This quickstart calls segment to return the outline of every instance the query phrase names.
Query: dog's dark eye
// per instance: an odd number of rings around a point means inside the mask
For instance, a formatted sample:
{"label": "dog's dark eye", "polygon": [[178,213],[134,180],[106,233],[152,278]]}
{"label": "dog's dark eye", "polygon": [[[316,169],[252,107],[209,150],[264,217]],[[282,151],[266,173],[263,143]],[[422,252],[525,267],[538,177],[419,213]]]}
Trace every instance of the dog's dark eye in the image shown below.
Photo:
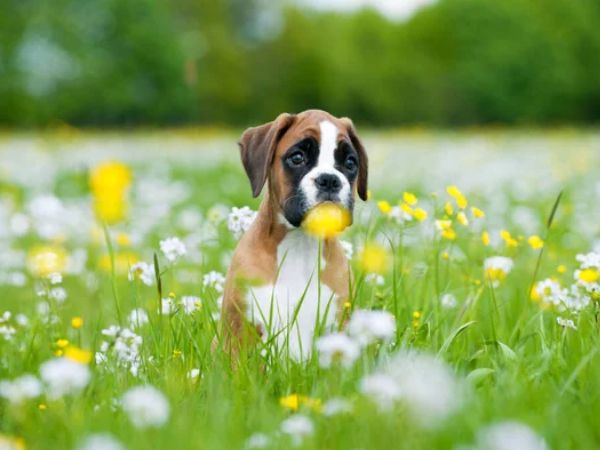
{"label": "dog's dark eye", "polygon": [[344,161],[344,166],[348,171],[352,172],[356,170],[357,164],[356,160],[353,156],[349,157]]}
{"label": "dog's dark eye", "polygon": [[293,166],[297,167],[303,165],[305,162],[305,158],[303,153],[298,151],[299,152],[295,152],[291,155],[288,158],[289,163]]}

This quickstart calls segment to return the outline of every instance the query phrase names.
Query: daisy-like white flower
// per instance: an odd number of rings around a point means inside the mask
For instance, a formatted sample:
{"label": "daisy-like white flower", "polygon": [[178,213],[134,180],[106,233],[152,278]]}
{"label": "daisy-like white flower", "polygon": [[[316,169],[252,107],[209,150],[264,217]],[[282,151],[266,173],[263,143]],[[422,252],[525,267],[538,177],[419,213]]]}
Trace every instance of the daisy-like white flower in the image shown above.
{"label": "daisy-like white flower", "polygon": [[141,327],[149,323],[149,318],[147,313],[143,308],[138,308],[131,311],[128,318],[129,323],[132,328],[136,328]]}
{"label": "daisy-like white flower", "polygon": [[302,414],[294,414],[282,422],[280,428],[281,432],[290,436],[294,445],[297,446],[301,445],[304,438],[313,434],[314,432],[314,426],[310,418]]}
{"label": "daisy-like white flower", "polygon": [[511,271],[513,267],[513,263],[512,259],[507,257],[501,256],[493,256],[485,259],[484,264],[484,270],[486,278],[491,282],[494,287],[497,287],[506,277]]}
{"label": "daisy-like white flower", "polygon": [[87,436],[78,446],[75,450],[125,450],[125,447],[117,440],[109,434],[105,433],[98,433]]}
{"label": "daisy-like white flower", "polygon": [[183,296],[180,301],[182,307],[185,314],[191,314],[199,308],[201,302],[199,297],[193,296]]}
{"label": "daisy-like white flower", "polygon": [[351,404],[348,400],[341,398],[332,398],[324,403],[323,406],[322,411],[324,415],[329,417],[341,414],[351,413],[353,409]]}
{"label": "daisy-like white flower", "polygon": [[557,317],[557,324],[562,327],[565,328],[569,328],[574,330],[578,330],[573,320],[561,317]]}
{"label": "daisy-like white flower", "polygon": [[61,283],[63,279],[61,273],[57,272],[54,272],[48,275],[48,277],[49,283],[55,285],[55,284],[59,284]]}
{"label": "daisy-like white flower", "polygon": [[452,294],[451,293],[447,293],[442,296],[440,301],[442,306],[446,309],[452,309],[456,307],[457,303],[456,297]]}
{"label": "daisy-like white flower", "polygon": [[319,338],[316,342],[316,348],[319,354],[319,363],[321,367],[328,368],[335,362],[339,361],[343,367],[351,367],[360,354],[360,346],[352,339],[342,333],[333,333]]}
{"label": "daisy-like white flower", "polygon": [[369,310],[355,310],[351,317],[347,327],[347,333],[363,347],[379,340],[384,341],[389,341],[394,335],[396,331],[396,323],[393,315],[385,311]]}
{"label": "daisy-like white flower", "polygon": [[211,271],[203,276],[203,283],[204,287],[210,287],[214,288],[217,292],[222,293],[224,288],[225,278],[220,272],[215,271]]}
{"label": "daisy-like white flower", "polygon": [[403,402],[418,421],[424,426],[434,426],[458,409],[462,402],[463,387],[446,364],[432,356],[415,352],[400,352],[391,360],[385,370],[395,381],[399,387]]}
{"label": "daisy-like white flower", "polygon": [[138,386],[127,391],[123,396],[121,400],[122,407],[135,427],[140,428],[159,427],[165,424],[169,418],[170,410],[169,402],[162,392],[151,386]]}
{"label": "daisy-like white flower", "polygon": [[137,376],[141,363],[140,348],[143,342],[143,338],[129,329],[114,325],[100,332],[108,339],[101,343],[99,352],[95,353],[96,364],[103,364],[113,357],[119,367],[127,368],[135,376]]}
{"label": "daisy-like white flower", "polygon": [[233,207],[232,208],[228,215],[227,222],[228,228],[232,233],[238,239],[247,231],[254,221],[257,215],[257,212],[252,210],[249,207],[245,206],[241,208]]}
{"label": "daisy-like white flower", "polygon": [[187,378],[192,381],[195,381],[199,379],[200,375],[200,369],[198,368],[192,368],[187,374]]}
{"label": "daisy-like white flower", "polygon": [[79,363],[67,358],[56,358],[43,363],[40,367],[40,372],[41,378],[46,387],[47,396],[51,399],[57,399],[66,395],[75,394],[79,392],[85,388],[90,381],[91,373],[87,365]]}
{"label": "daisy-like white flower", "polygon": [[184,244],[179,238],[175,237],[171,237],[160,241],[160,248],[163,253],[167,259],[171,262],[176,261],[180,257],[186,254],[186,249]]}
{"label": "daisy-like white flower", "polygon": [[393,377],[385,373],[381,372],[365,376],[361,381],[360,386],[360,391],[378,405],[381,410],[390,410],[401,397],[402,392],[400,386]]}
{"label": "daisy-like white flower", "polygon": [[370,273],[365,276],[365,282],[369,284],[380,286],[384,285],[385,282],[384,277],[380,274],[374,273]]}
{"label": "daisy-like white flower", "polygon": [[0,397],[6,398],[11,404],[19,404],[26,400],[38,397],[42,392],[42,386],[39,380],[34,376],[29,373],[11,381],[7,380],[0,381]]}
{"label": "daisy-like white flower", "polygon": [[68,295],[66,291],[63,287],[53,287],[48,293],[49,298],[54,300],[59,303],[62,303],[67,299]]}
{"label": "daisy-like white flower", "polygon": [[176,307],[172,299],[170,298],[165,298],[161,299],[161,306],[160,313],[163,315],[169,315],[175,312]]}
{"label": "daisy-like white flower", "polygon": [[538,435],[530,428],[522,423],[510,421],[495,424],[487,427],[478,432],[477,437],[477,443],[475,447],[476,450],[548,450],[548,447],[543,438]]}
{"label": "daisy-like white flower", "polygon": [[268,447],[271,441],[268,435],[261,433],[254,433],[246,440],[245,448],[250,449],[260,449]]}
{"label": "daisy-like white flower", "polygon": [[351,260],[353,256],[354,252],[354,248],[352,243],[348,241],[344,240],[339,240],[340,246],[341,246],[344,253],[344,254],[348,260]]}
{"label": "daisy-like white flower", "polygon": [[141,280],[145,285],[150,286],[154,283],[155,273],[154,264],[149,264],[145,262],[139,262],[132,265],[129,272],[128,277],[130,281],[137,279]]}
{"label": "daisy-like white flower", "polygon": [[562,288],[559,282],[552,279],[548,278],[539,282],[535,285],[533,295],[535,299],[540,299],[542,302],[557,305],[564,303],[565,299],[568,294],[567,290]]}

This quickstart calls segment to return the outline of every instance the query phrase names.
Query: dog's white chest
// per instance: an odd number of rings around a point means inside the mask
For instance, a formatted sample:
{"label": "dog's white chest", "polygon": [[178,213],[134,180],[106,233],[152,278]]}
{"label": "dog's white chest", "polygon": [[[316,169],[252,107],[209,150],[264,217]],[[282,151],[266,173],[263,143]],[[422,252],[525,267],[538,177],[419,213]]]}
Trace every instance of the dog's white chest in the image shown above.
{"label": "dog's white chest", "polygon": [[[247,314],[250,321],[262,325],[264,341],[274,338],[279,351],[297,360],[307,359],[310,355],[316,327],[331,328],[334,323],[337,305],[334,293],[325,285],[319,282],[319,248],[318,241],[308,236],[298,229],[288,232],[278,248],[278,274],[275,284],[252,288],[249,293]],[[324,264],[321,259],[321,271]]]}

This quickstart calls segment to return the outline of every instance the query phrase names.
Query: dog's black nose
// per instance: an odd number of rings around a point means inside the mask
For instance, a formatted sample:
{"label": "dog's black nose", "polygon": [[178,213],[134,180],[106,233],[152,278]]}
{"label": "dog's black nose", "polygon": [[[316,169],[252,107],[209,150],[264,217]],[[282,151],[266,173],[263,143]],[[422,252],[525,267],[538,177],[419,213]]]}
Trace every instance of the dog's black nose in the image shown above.
{"label": "dog's black nose", "polygon": [[341,190],[342,185],[341,181],[337,175],[333,174],[321,174],[314,180],[319,190],[323,192],[328,192],[335,193]]}

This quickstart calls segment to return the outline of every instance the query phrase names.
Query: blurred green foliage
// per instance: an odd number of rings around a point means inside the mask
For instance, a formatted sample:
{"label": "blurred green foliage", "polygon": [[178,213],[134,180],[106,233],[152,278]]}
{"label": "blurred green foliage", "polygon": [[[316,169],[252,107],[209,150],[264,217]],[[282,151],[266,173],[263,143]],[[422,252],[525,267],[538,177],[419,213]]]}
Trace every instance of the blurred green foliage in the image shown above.
{"label": "blurred green foliage", "polygon": [[19,0],[4,0],[0,17],[0,124],[7,126],[38,126],[62,123],[102,126],[142,124],[250,124],[269,120],[279,113],[316,107],[352,117],[363,124],[386,126],[407,123],[458,125],[488,123],[590,123],[600,119],[600,3],[596,0],[442,0],[404,22],[394,22],[368,9],[349,14],[303,10],[294,5],[262,0]]}

